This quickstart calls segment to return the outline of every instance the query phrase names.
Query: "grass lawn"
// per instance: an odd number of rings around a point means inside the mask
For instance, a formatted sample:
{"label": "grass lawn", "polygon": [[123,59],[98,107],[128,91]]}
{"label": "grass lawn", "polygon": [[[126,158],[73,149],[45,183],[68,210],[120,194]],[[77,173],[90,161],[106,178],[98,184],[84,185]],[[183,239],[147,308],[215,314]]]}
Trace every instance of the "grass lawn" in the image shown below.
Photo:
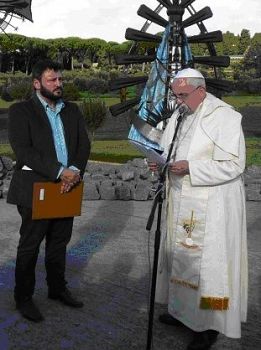
{"label": "grass lawn", "polygon": [[116,140],[112,141],[94,141],[92,144],[90,160],[95,160],[109,162],[114,162],[123,163],[134,158],[143,157],[141,153],[133,146],[126,140]]}
{"label": "grass lawn", "polygon": [[246,140],[247,158],[247,165],[261,165],[261,138],[253,137],[247,137]]}
{"label": "grass lawn", "polygon": [[261,94],[260,96],[256,95],[252,95],[242,96],[239,95],[235,96],[224,96],[223,100],[227,103],[233,106],[237,109],[247,106],[260,106],[261,108]]}
{"label": "grass lawn", "polygon": [[5,101],[0,98],[0,108],[10,108],[8,107],[14,103],[15,102],[9,102]]}
{"label": "grass lawn", "polygon": [[[141,153],[133,146],[126,140],[117,140],[113,141],[93,141],[90,159],[92,160],[108,162],[125,163],[125,162],[134,158],[143,157]],[[247,165],[261,165],[261,138],[256,138],[246,138],[247,156]],[[0,155],[4,155],[12,157],[14,160],[14,157],[10,146],[5,144],[0,144]]]}

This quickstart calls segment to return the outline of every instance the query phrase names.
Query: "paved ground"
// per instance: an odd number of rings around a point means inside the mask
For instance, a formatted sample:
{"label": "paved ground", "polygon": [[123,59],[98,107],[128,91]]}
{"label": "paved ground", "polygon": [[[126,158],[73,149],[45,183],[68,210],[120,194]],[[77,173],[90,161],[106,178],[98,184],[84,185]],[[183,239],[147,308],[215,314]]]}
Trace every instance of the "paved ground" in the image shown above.
{"label": "paved ground", "polygon": [[[0,350],[40,350],[57,350],[61,349],[82,350],[124,350],[128,349],[145,350],[146,346],[150,266],[148,252],[153,252],[153,233],[149,243],[149,234],[145,229],[152,202],[142,202],[102,201],[84,202],[82,216],[75,219],[74,234],[68,252],[68,263],[67,278],[73,292],[86,303],[82,310],[74,310],[46,298],[45,274],[42,251],[38,263],[35,299],[46,319],[40,324],[33,324],[23,319],[15,309],[12,296],[15,255],[18,238],[19,217],[14,206],[7,205],[4,200],[0,200]],[[212,350],[236,350],[241,349],[252,350],[261,349],[261,234],[261,203],[248,202],[249,254],[250,271],[249,312],[248,322],[242,326],[242,336],[240,340],[229,339],[221,335]],[[160,324],[157,320],[158,315],[166,308],[157,305],[155,310],[153,350],[185,349],[191,337],[190,331],[186,329],[178,329]]]}

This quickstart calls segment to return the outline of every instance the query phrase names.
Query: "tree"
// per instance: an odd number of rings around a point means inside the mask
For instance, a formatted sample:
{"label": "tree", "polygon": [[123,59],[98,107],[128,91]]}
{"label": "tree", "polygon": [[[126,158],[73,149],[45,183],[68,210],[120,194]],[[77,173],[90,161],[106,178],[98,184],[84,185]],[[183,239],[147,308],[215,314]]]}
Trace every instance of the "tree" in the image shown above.
{"label": "tree", "polygon": [[228,31],[227,32],[223,34],[223,55],[229,55],[229,56],[233,55],[237,55],[238,53],[239,37]]}
{"label": "tree", "polygon": [[115,54],[116,52],[117,54],[118,47],[120,44],[116,42],[110,41],[109,41],[106,46],[105,48],[106,56],[106,57],[108,61],[109,66],[113,65],[112,64],[112,61],[113,57]]}
{"label": "tree", "polygon": [[252,74],[250,75],[254,78],[260,78],[261,76],[261,33],[256,33],[253,38],[252,37],[251,43],[247,50],[246,49],[244,60],[244,70],[251,70]]}
{"label": "tree", "polygon": [[84,66],[84,62],[88,56],[88,43],[87,39],[81,39],[77,41],[77,44],[76,51],[75,55],[78,61],[81,65],[81,69],[83,70]]}
{"label": "tree", "polygon": [[25,66],[25,72],[28,76],[31,72],[31,68],[34,64],[39,58],[46,58],[48,55],[48,47],[46,41],[42,39],[36,38],[31,38],[25,37],[25,40],[22,42],[20,47],[18,48],[24,58]]}
{"label": "tree", "polygon": [[89,38],[91,39],[87,39],[88,50],[87,55],[88,53],[88,58],[90,59],[91,63],[97,63],[100,56],[105,55],[107,42],[104,40],[97,38]]}
{"label": "tree", "polygon": [[250,31],[246,29],[242,29],[239,40],[238,49],[238,54],[242,55],[244,54],[246,50],[249,46],[251,42]]}
{"label": "tree", "polygon": [[78,37],[69,37],[64,39],[64,48],[66,48],[66,51],[69,57],[69,61],[71,62],[71,70],[75,69],[74,68],[74,59],[77,59],[82,65],[82,69],[83,67],[83,63],[86,56],[87,58],[88,48],[88,40],[86,39],[82,39]]}
{"label": "tree", "polygon": [[106,117],[107,113],[107,108],[104,102],[99,98],[90,98],[82,101],[81,105],[80,103],[80,108],[86,122],[88,132],[91,133],[91,138],[93,141],[95,133],[95,132],[103,123]]}
{"label": "tree", "polygon": [[8,70],[14,73],[16,69],[16,63],[19,62],[19,69],[29,75],[32,64],[40,57],[47,57],[48,53],[48,46],[47,42],[43,39],[33,38],[28,37],[17,34],[11,34],[7,35],[3,34],[4,35],[0,35],[0,45],[1,49],[5,56],[8,56],[9,65],[3,70]]}

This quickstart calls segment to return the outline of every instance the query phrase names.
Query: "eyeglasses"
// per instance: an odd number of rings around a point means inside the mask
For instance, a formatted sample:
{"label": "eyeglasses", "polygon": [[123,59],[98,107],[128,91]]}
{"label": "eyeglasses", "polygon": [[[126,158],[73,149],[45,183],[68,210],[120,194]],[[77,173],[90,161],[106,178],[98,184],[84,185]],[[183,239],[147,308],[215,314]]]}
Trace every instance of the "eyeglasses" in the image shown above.
{"label": "eyeglasses", "polygon": [[175,94],[173,91],[173,96],[177,99],[181,100],[185,100],[193,93],[199,88],[199,86],[197,87],[190,92],[191,93],[187,93]]}

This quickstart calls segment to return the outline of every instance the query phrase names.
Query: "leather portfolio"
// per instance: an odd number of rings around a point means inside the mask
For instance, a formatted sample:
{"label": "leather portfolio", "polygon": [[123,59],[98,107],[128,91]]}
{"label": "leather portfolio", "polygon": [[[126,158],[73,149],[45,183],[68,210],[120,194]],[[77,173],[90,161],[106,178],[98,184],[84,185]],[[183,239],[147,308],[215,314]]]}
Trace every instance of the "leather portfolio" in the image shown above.
{"label": "leather portfolio", "polygon": [[50,182],[40,182],[34,183],[33,194],[32,219],[46,219],[79,216],[81,215],[81,210],[83,190],[83,183],[82,181],[74,187],[68,192],[64,193],[61,193],[61,182],[56,183]]}

